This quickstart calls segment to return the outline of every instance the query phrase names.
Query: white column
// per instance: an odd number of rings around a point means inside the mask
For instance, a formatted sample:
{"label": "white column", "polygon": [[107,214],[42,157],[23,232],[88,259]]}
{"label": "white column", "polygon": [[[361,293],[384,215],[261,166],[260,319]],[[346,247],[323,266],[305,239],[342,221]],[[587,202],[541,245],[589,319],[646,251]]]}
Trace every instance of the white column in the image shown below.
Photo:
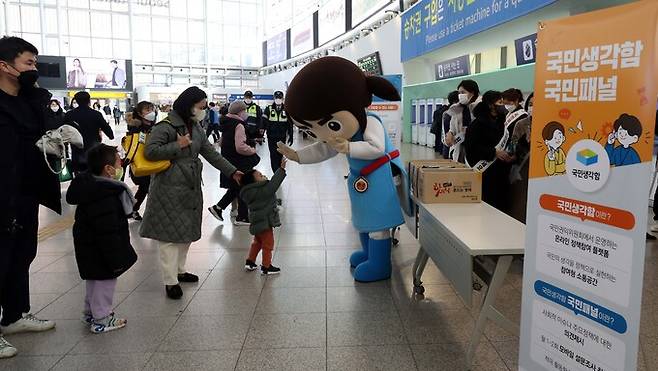
{"label": "white column", "polygon": [[[204,49],[205,53],[206,77],[206,87],[210,89],[211,83],[211,74],[209,54],[209,31],[208,27],[209,21],[208,16],[209,18],[208,10],[209,8],[207,0],[204,0]],[[209,96],[210,100],[213,98]]]}
{"label": "white column", "polygon": [[45,16],[44,5],[42,1],[40,1],[39,4],[40,30],[41,29],[40,35],[41,39],[41,50],[42,54],[45,50],[46,44],[46,27]]}
{"label": "white column", "polygon": [[[129,25],[129,41],[130,59],[133,60],[133,64],[134,62],[134,41],[135,39],[133,29],[134,31],[134,17],[132,5],[133,5],[131,0],[127,1],[128,5]],[[134,72],[133,74],[133,86],[134,84]]]}
{"label": "white column", "polygon": [[0,24],[2,24],[2,30],[1,30],[3,35],[8,35],[9,33],[8,23],[9,5],[7,0],[1,0],[0,1],[2,1],[3,9],[1,13],[0,14]]}

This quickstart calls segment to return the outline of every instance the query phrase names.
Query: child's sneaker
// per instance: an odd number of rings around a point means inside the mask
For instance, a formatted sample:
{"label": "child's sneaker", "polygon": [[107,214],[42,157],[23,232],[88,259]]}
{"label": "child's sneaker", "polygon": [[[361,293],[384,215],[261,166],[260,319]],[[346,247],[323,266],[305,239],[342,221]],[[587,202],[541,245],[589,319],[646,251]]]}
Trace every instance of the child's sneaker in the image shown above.
{"label": "child's sneaker", "polygon": [[128,320],[121,318],[117,318],[114,313],[109,314],[111,315],[99,320],[94,319],[90,327],[90,331],[95,334],[99,334],[116,330],[120,329],[126,326]]}
{"label": "child's sneaker", "polygon": [[245,265],[245,270],[248,271],[253,271],[257,269],[258,267],[256,263],[252,261],[248,259],[247,258]]}
{"label": "child's sneaker", "polygon": [[5,358],[9,358],[15,356],[18,352],[16,348],[5,339],[1,333],[0,336],[0,359]]}
{"label": "child's sneaker", "polygon": [[261,274],[264,275],[275,275],[280,273],[280,268],[270,265],[269,267],[265,267],[261,265]]}
{"label": "child's sneaker", "polygon": [[93,322],[93,318],[92,314],[87,312],[83,312],[81,319],[82,322],[87,325],[91,325]]}
{"label": "child's sneaker", "polygon": [[224,221],[222,214],[223,210],[219,207],[216,205],[214,205],[208,208],[208,209],[211,214],[218,220],[222,222]]}

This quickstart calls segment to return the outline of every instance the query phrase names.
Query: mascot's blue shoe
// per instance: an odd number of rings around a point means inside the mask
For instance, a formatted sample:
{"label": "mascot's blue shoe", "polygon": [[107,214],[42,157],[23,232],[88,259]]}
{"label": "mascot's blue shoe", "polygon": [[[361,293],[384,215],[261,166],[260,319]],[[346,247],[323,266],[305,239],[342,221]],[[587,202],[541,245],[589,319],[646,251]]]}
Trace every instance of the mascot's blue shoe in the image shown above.
{"label": "mascot's blue shoe", "polygon": [[389,279],[391,275],[391,238],[382,240],[369,239],[369,253],[368,260],[357,266],[354,272],[354,280],[361,282],[371,282]]}
{"label": "mascot's blue shoe", "polygon": [[364,251],[358,251],[353,253],[350,258],[350,264],[353,268],[364,262],[368,259],[369,237],[369,233],[360,233],[359,235],[361,243],[362,249]]}

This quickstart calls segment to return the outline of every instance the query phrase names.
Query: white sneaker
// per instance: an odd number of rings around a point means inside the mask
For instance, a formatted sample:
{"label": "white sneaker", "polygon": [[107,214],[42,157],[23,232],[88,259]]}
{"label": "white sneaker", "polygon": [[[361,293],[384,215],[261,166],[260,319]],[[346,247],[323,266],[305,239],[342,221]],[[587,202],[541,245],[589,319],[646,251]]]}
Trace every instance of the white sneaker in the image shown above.
{"label": "white sneaker", "polygon": [[654,224],[650,227],[650,231],[653,232],[658,232],[658,224]]}
{"label": "white sneaker", "polygon": [[237,217],[238,213],[238,210],[236,209],[232,209],[230,212],[230,216],[233,218]]}
{"label": "white sneaker", "polygon": [[0,336],[0,359],[5,358],[9,358],[15,356],[18,352],[16,348],[5,339],[1,333]]}
{"label": "white sneaker", "polygon": [[49,330],[55,328],[55,322],[53,321],[40,319],[31,314],[25,314],[24,317],[13,323],[7,326],[1,326],[1,332],[5,335],[27,332],[41,332]]}

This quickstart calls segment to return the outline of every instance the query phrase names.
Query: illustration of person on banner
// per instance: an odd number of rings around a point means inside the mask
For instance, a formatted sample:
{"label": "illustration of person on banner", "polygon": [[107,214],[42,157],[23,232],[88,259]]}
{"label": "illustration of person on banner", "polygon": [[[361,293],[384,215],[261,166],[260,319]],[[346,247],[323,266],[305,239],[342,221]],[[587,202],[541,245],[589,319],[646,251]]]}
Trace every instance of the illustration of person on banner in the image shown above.
{"label": "illustration of person on banner", "polygon": [[556,175],[564,175],[566,172],[566,155],[563,149],[561,148],[565,141],[565,128],[560,122],[552,121],[545,126],[542,131],[542,137],[546,145],[548,150],[545,156],[544,163],[544,167],[547,175],[551,176]]}
{"label": "illustration of person on banner", "polygon": [[493,91],[488,91],[483,95],[482,100],[474,109],[475,120],[467,127],[465,139],[466,163],[475,170],[483,173],[482,186],[482,200],[504,212],[509,209],[509,194],[505,190],[508,186],[508,181],[511,164],[515,158],[506,149],[511,134],[510,129],[517,120],[527,114],[523,109],[510,113],[503,104],[502,92]]}
{"label": "illustration of person on banner", "polygon": [[406,175],[399,150],[393,146],[382,122],[377,116],[366,113],[367,107],[371,105],[373,94],[388,101],[400,101],[400,96],[394,86],[385,79],[377,76],[366,76],[356,64],[339,57],[325,57],[309,63],[295,76],[288,88],[286,104],[288,114],[295,125],[317,139],[316,143],[296,151],[283,143],[278,142],[278,151],[291,160],[303,164],[319,163],[335,156],[340,153],[345,154],[349,164],[348,189],[351,202],[352,222],[360,234],[362,250],[351,255],[350,263],[355,269],[353,274],[355,281],[370,282],[391,278],[391,229],[404,223],[400,199],[405,212],[410,213],[411,208]]}
{"label": "illustration of person on banner", "polygon": [[[640,157],[637,151],[631,146],[639,141],[643,131],[641,123],[637,117],[623,113],[614,123],[614,131],[609,134],[607,143],[605,149],[610,159],[610,164],[614,166],[622,166],[640,163]],[[619,146],[615,147],[614,143],[619,142]]]}

